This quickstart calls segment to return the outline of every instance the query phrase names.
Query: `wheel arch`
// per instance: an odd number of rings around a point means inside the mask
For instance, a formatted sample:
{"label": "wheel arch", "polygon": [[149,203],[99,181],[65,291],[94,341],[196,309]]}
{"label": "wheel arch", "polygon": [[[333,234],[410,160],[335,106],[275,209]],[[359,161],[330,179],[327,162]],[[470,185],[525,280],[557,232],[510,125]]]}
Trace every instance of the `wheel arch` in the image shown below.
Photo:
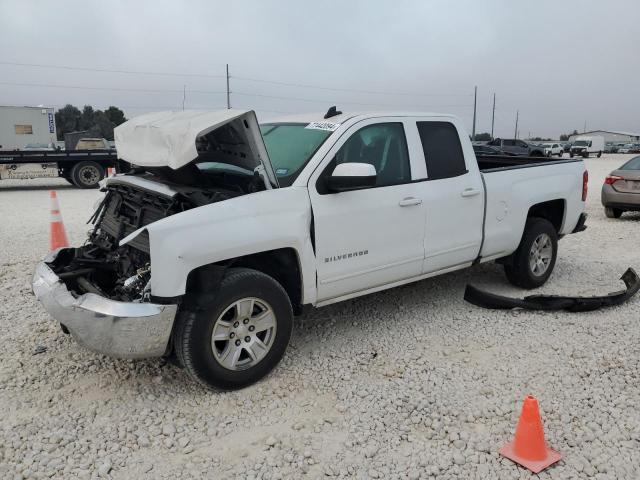
{"label": "wheel arch", "polygon": [[188,273],[186,284],[186,294],[214,292],[219,285],[227,269],[237,267],[249,268],[263,273],[275,279],[284,289],[289,297],[295,315],[302,313],[303,297],[303,280],[301,262],[297,251],[293,247],[288,247],[245,255],[238,257],[199,266]]}
{"label": "wheel arch", "polygon": [[527,215],[527,219],[534,218],[534,217],[546,219],[553,225],[559,236],[564,222],[566,207],[566,200],[562,199],[555,199],[532,205],[529,209]]}

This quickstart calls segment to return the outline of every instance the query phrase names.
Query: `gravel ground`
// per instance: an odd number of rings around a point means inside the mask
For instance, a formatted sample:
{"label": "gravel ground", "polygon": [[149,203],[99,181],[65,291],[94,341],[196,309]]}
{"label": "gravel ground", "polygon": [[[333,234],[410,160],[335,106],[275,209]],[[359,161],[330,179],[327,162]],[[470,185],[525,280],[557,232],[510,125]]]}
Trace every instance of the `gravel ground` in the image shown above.
{"label": "gravel ground", "polygon": [[[539,397],[548,443],[564,454],[563,461],[539,475],[539,479],[589,478],[640,479],[640,382],[640,295],[621,307],[583,314],[487,311],[463,302],[464,285],[470,282],[504,294],[522,296],[523,292],[507,284],[499,265],[489,264],[320,309],[298,319],[286,358],[268,379],[239,392],[212,394],[201,389],[178,368],[159,360],[132,362],[107,358],[82,349],[61,332],[31,295],[30,280],[34,265],[46,252],[48,245],[48,189],[57,188],[69,240],[77,245],[84,240],[87,219],[99,192],[71,189],[64,181],[45,180],[25,182],[0,181],[0,340],[4,353],[0,360],[0,478],[331,478],[531,478],[530,473],[497,455],[498,448],[512,437],[524,395],[531,393]],[[619,277],[629,265],[640,269],[639,235],[640,214],[626,214],[619,220],[606,219],[600,204],[600,189],[604,176],[630,156],[619,155],[587,160],[591,178],[588,231],[562,239],[556,270],[542,293],[591,295],[621,289]]]}

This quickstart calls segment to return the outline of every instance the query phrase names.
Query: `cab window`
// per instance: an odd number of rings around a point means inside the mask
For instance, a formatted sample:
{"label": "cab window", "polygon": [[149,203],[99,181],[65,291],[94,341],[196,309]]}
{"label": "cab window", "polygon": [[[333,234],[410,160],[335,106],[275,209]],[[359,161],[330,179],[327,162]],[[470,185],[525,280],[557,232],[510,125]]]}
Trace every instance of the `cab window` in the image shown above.
{"label": "cab window", "polygon": [[367,126],[357,131],[344,143],[327,169],[332,172],[336,165],[344,163],[367,163],[374,166],[377,174],[376,187],[387,186],[411,182],[411,174],[408,150],[404,130],[402,123],[381,123]]}

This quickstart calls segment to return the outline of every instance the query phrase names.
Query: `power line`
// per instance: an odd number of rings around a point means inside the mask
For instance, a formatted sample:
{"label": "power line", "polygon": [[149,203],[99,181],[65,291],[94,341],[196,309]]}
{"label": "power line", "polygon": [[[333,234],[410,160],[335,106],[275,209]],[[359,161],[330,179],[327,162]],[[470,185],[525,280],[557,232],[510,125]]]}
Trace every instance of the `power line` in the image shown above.
{"label": "power line", "polygon": [[420,93],[396,92],[349,89],[343,88],[327,87],[315,85],[291,83],[276,81],[259,79],[237,76],[233,76],[229,78],[253,82],[273,84],[276,85],[316,89],[357,93],[374,94],[396,96],[450,96],[469,97],[473,94],[434,93]]}
{"label": "power line", "polygon": [[46,68],[83,71],[110,73],[149,75],[165,76],[188,77],[223,78],[224,78],[224,75],[201,74],[197,73],[182,73],[168,72],[146,71],[119,70],[113,69],[89,67],[82,67],[62,65],[41,64],[37,64],[13,62],[0,61],[0,64],[4,65]]}
{"label": "power line", "polygon": [[[112,87],[96,87],[73,85],[50,84],[28,83],[0,82],[0,85],[16,86],[20,87],[59,88],[69,89],[92,90],[119,91],[141,92],[156,93],[182,93],[184,90],[153,89],[116,88]],[[194,90],[186,90],[190,93],[222,94],[226,92],[218,91]]]}

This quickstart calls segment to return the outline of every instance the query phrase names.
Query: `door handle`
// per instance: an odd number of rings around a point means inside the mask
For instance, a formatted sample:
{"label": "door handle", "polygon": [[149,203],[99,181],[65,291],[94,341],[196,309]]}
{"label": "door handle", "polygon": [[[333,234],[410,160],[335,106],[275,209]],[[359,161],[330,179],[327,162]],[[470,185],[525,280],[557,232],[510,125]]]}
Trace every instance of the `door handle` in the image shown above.
{"label": "door handle", "polygon": [[475,196],[481,193],[482,192],[478,189],[472,188],[466,188],[461,194],[462,197],[470,197]]}
{"label": "door handle", "polygon": [[403,207],[407,206],[411,206],[418,205],[422,203],[422,200],[418,198],[412,197],[406,197],[399,202],[399,206]]}

